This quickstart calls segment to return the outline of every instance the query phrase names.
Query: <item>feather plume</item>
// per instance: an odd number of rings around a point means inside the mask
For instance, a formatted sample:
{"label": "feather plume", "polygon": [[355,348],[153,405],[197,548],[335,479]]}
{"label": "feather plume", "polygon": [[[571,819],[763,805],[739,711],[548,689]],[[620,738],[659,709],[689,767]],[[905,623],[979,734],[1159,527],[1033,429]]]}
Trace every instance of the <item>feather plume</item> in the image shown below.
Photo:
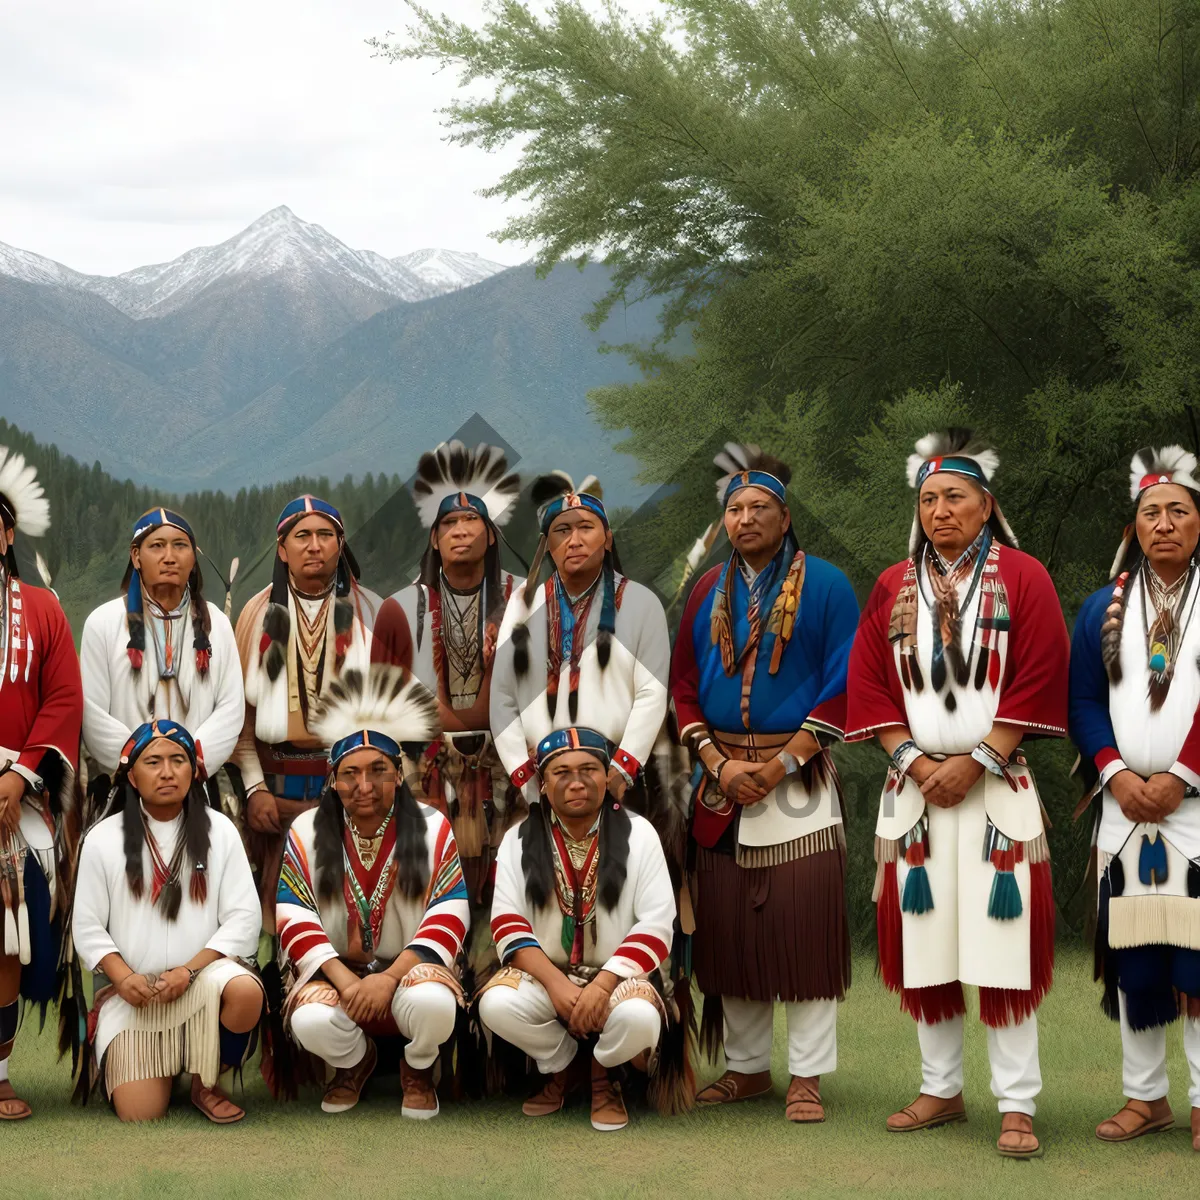
{"label": "feather plume", "polygon": [[530,491],[530,499],[538,510],[560,496],[575,491],[572,477],[559,469],[537,477],[533,482]]}
{"label": "feather plume", "polygon": [[47,563],[40,550],[35,553],[35,563],[39,576],[42,580],[45,587],[48,589],[52,589],[52,576]]}
{"label": "feather plume", "polygon": [[1130,469],[1130,497],[1136,502],[1142,490],[1140,481],[1148,475],[1168,476],[1170,481],[1193,491],[1200,491],[1200,483],[1196,481],[1197,457],[1179,445],[1172,445],[1160,448],[1145,447],[1138,450],[1132,458]]}
{"label": "feather plume", "polygon": [[35,468],[27,464],[23,455],[11,451],[6,447],[0,446],[0,495],[7,501],[15,516],[16,526],[23,534],[34,537],[42,537],[50,528],[50,505],[37,478]]}
{"label": "feather plume", "polygon": [[412,490],[419,518],[425,528],[432,528],[445,497],[464,491],[481,499],[493,524],[501,527],[510,519],[520,486],[519,475],[509,472],[506,456],[500,448],[483,444],[470,451],[461,441],[452,440],[421,456]]}
{"label": "feather plume", "polygon": [[728,442],[712,461],[721,473],[716,485],[717,503],[723,506],[726,491],[733,477],[743,471],[758,470],[774,475],[786,488],[792,476],[791,467],[774,456],[764,453],[760,446],[750,443],[742,444]]}
{"label": "feather plume", "polygon": [[930,458],[951,455],[958,455],[971,458],[977,462],[990,484],[1001,462],[996,451],[974,436],[970,429],[955,427],[925,435],[915,443],[915,452],[907,459],[907,475],[910,488],[915,488],[918,473],[922,465]]}
{"label": "feather plume", "polygon": [[374,730],[399,743],[428,743],[440,734],[436,697],[413,676],[401,668],[385,664],[374,664],[367,673],[349,669],[330,684],[310,724],[310,730],[324,745],[330,745],[347,736],[365,729]]}

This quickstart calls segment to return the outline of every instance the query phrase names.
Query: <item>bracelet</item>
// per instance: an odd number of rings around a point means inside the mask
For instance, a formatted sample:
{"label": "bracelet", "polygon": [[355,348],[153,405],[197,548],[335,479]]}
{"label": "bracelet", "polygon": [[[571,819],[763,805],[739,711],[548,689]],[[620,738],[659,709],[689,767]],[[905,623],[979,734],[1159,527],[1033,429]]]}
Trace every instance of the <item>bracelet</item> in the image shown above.
{"label": "bracelet", "polygon": [[970,757],[981,765],[989,772],[997,776],[1003,777],[1009,760],[1001,755],[985,741],[981,741],[972,751]]}
{"label": "bracelet", "polygon": [[801,765],[800,761],[796,756],[785,750],[781,750],[775,757],[779,760],[784,769],[785,776],[794,774],[799,772]]}
{"label": "bracelet", "polygon": [[911,737],[897,746],[890,756],[894,767],[900,775],[906,776],[914,763],[923,753]]}
{"label": "bracelet", "polygon": [[715,784],[720,787],[720,775],[723,768],[731,759],[727,756],[723,756],[714,770],[710,770],[706,767],[706,771]]}
{"label": "bracelet", "polygon": [[187,968],[189,977],[188,982],[189,989],[203,968],[196,969],[194,968]]}

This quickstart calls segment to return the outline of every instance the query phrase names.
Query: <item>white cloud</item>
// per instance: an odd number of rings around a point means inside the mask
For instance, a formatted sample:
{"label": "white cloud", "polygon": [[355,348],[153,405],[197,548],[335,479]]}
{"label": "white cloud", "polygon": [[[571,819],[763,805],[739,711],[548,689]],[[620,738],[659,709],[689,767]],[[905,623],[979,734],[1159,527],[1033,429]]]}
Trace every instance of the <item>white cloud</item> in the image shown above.
{"label": "white cloud", "polygon": [[[6,0],[0,10],[0,112],[4,112],[5,144],[0,164],[0,240],[42,254],[85,272],[109,274],[174,257],[191,247],[222,241],[277,204],[288,204],[301,218],[321,224],[348,244],[393,256],[427,245],[470,250],[507,263],[525,259],[526,248],[490,239],[508,215],[502,204],[476,195],[517,161],[515,148],[493,155],[447,144],[436,113],[455,94],[455,76],[423,62],[392,64],[373,58],[365,38],[406,27],[411,15],[400,0],[207,0],[198,6],[177,0]],[[432,7],[478,24],[483,0],[441,0]]]}

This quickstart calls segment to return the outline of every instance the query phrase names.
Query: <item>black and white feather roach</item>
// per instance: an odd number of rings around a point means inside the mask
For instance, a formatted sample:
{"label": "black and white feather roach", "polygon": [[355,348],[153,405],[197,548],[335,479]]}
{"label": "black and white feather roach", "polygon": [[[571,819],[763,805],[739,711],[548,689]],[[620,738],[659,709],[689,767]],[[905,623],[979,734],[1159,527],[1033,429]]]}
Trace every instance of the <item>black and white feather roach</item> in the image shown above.
{"label": "black and white feather roach", "polygon": [[414,499],[422,525],[428,529],[434,525],[439,508],[448,495],[464,492],[482,499],[492,524],[502,527],[510,518],[520,491],[520,476],[509,471],[506,455],[500,448],[485,444],[469,449],[461,441],[451,440],[420,456],[413,491]]}

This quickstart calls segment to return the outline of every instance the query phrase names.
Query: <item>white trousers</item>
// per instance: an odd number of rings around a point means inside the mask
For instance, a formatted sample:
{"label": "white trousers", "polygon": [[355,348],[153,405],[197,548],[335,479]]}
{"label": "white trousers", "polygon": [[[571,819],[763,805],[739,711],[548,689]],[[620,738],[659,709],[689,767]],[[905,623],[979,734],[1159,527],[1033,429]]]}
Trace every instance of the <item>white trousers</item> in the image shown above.
{"label": "white trousers", "polygon": [[[428,981],[409,987],[397,987],[391,1006],[391,1013],[401,1034],[409,1040],[404,1052],[408,1065],[419,1070],[431,1066],[437,1057],[440,1046],[452,1036],[456,1018],[456,1000],[449,988],[438,982]],[[290,1025],[292,1037],[303,1048],[335,1068],[348,1069],[362,1060],[367,1048],[367,1037],[339,1005],[333,1006],[310,1002],[299,1007],[293,1012]]]}
{"label": "white trousers", "polygon": [[[546,989],[539,982],[522,979],[516,988],[500,985],[489,988],[479,998],[479,1018],[490,1032],[517,1047],[534,1059],[540,1072],[549,1075],[565,1069],[575,1057],[579,1044],[560,1021]],[[662,1031],[662,1020],[657,1008],[648,1000],[632,997],[618,1003],[609,1015],[596,1045],[593,1058],[603,1067],[611,1068],[629,1061],[642,1052],[656,1048]]]}
{"label": "white trousers", "polygon": [[[1127,1023],[1125,994],[1122,990],[1119,994],[1121,1035],[1123,1055],[1123,1091],[1127,1097],[1144,1101],[1152,1101],[1168,1096],[1169,1088],[1166,1063],[1168,1031],[1166,1025],[1136,1032]],[[1190,1073],[1189,1097],[1192,1108],[1200,1108],[1200,1020],[1184,1016],[1182,1021],[1184,1050]]]}
{"label": "white trousers", "polygon": [[[1036,1015],[1032,1015],[1019,1023],[1002,1028],[986,1027],[988,1053],[991,1070],[991,1089],[1001,1113],[1018,1112],[1033,1116],[1036,1110],[1035,1099],[1041,1089]],[[960,1015],[931,1025],[917,1021],[918,1036],[922,1060],[922,1093],[941,1098],[950,1098],[964,1090],[963,1051],[964,1018]]]}
{"label": "white trousers", "polygon": [[[837,1066],[836,1022],[837,1018],[837,1000],[830,999],[785,1003],[788,1043],[789,1074],[805,1078],[830,1074]],[[724,1017],[724,1053],[727,1070],[750,1074],[769,1070],[771,1065],[774,1003],[724,996],[722,1000]]]}

